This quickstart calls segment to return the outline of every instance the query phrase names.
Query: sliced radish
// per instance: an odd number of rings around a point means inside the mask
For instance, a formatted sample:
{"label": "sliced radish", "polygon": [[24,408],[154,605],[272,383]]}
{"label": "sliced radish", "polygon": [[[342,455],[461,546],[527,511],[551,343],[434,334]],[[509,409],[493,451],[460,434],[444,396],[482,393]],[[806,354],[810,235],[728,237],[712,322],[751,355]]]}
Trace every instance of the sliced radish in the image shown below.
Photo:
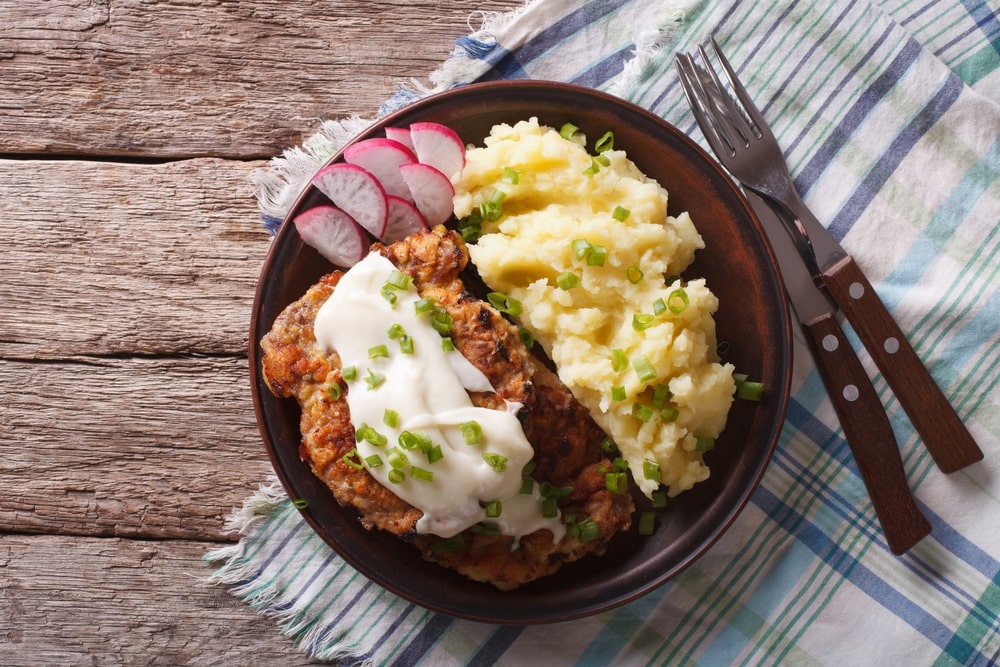
{"label": "sliced radish", "polygon": [[367,253],[370,243],[365,230],[348,214],[335,206],[325,205],[318,205],[303,212],[294,218],[294,223],[303,242],[317,250],[322,256],[337,266],[348,268],[360,261]]}
{"label": "sliced radish", "polygon": [[336,163],[323,168],[313,178],[313,184],[337,206],[349,215],[366,230],[376,237],[380,237],[384,232],[387,221],[388,207],[385,190],[376,177],[362,167],[346,163]]}
{"label": "sliced radish", "polygon": [[419,162],[432,166],[450,179],[457,175],[465,165],[465,147],[460,138],[452,129],[442,124],[430,122],[417,122],[410,125],[409,130],[414,149]]}
{"label": "sliced radish", "polygon": [[419,211],[414,204],[401,198],[391,195],[387,197],[389,206],[388,224],[385,232],[380,240],[387,244],[401,240],[414,232],[429,229],[424,217]]}
{"label": "sliced radish", "polygon": [[406,146],[411,150],[414,148],[409,128],[399,127],[386,127],[384,130],[386,138],[392,140],[396,141]]}
{"label": "sliced radish", "polygon": [[439,170],[427,164],[417,163],[415,164],[401,165],[399,169],[414,198],[415,206],[424,217],[429,227],[445,223],[453,213],[454,189],[450,180]]}
{"label": "sliced radish", "polygon": [[362,167],[378,179],[387,194],[413,201],[409,189],[399,173],[399,165],[417,162],[417,158],[412,150],[397,141],[385,138],[370,138],[352,144],[344,150],[343,157],[346,162]]}

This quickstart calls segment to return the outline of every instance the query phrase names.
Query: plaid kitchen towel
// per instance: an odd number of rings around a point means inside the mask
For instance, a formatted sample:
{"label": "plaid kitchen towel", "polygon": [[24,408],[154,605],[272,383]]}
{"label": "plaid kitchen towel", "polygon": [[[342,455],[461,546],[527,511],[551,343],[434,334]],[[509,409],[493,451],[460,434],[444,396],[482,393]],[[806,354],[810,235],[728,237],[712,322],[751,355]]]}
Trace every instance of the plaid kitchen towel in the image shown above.
{"label": "plaid kitchen towel", "polygon": [[390,595],[348,567],[309,529],[276,483],[267,483],[232,518],[243,536],[239,543],[206,556],[217,566],[213,579],[279,623],[311,657],[374,664],[667,664],[990,665],[1000,663],[1000,146],[1000,4],[995,0],[699,1],[619,0],[538,0],[507,16],[485,16],[481,30],[457,40],[455,53],[428,82],[408,82],[378,111],[322,126],[305,145],[290,149],[255,176],[264,224],[277,225],[305,178],[368,121],[430,92],[478,80],[525,78],[562,80],[605,90],[652,110],[703,144],[671,66],[673,55],[716,37],[775,131],[804,200],[865,271],[985,453],[985,460],[951,475],[940,474],[880,375],[871,369],[901,447],[907,476],[934,532],[901,558],[889,553],[826,392],[802,340],[797,338],[792,400],[774,459],[747,508],[718,543],[672,582],[641,599],[600,615],[552,626],[496,627],[437,615]]}

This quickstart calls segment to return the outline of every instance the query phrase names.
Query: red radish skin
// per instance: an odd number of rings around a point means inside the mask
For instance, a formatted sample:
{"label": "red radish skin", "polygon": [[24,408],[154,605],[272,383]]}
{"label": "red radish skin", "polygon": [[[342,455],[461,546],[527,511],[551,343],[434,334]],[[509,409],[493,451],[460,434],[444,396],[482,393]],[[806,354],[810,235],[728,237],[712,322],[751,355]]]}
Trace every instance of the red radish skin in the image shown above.
{"label": "red radish skin", "polygon": [[465,147],[460,138],[452,129],[442,124],[430,122],[415,122],[408,127],[410,135],[418,161],[433,167],[444,174],[450,180],[460,173],[465,164]]}
{"label": "red radish skin", "polygon": [[370,138],[352,144],[344,150],[343,157],[346,162],[362,167],[378,179],[387,195],[401,197],[412,202],[413,200],[409,190],[399,171],[399,165],[417,162],[417,157],[411,149],[397,141],[385,138]]}
{"label": "red radish skin", "polygon": [[453,207],[454,189],[450,180],[440,171],[429,165],[420,163],[399,166],[400,170],[413,195],[416,208],[420,211],[429,227],[445,223],[453,214]]}
{"label": "red radish skin", "polygon": [[330,165],[320,170],[313,178],[313,185],[331,200],[333,204],[344,211],[373,236],[380,237],[384,233],[387,222],[388,208],[385,190],[376,177],[358,165],[342,162]]}
{"label": "red radish skin", "polygon": [[396,141],[408,147],[412,151],[414,148],[409,128],[393,127],[390,126],[385,128],[385,134],[387,139]]}
{"label": "red radish skin", "polygon": [[370,246],[370,239],[363,228],[348,214],[335,206],[318,205],[303,212],[294,218],[296,229],[303,242],[317,250],[325,258],[339,267],[349,268],[364,258]]}
{"label": "red radish skin", "polygon": [[426,221],[414,204],[404,199],[391,195],[387,197],[389,206],[388,224],[381,240],[385,245],[401,240],[415,232],[428,229]]}

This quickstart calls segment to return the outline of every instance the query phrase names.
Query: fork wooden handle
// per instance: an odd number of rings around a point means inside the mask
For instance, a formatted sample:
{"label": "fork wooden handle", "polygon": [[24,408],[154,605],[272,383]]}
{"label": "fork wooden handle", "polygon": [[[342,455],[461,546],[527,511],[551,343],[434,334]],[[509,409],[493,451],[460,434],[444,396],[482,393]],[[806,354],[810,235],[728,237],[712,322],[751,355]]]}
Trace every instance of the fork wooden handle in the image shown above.
{"label": "fork wooden handle", "polygon": [[906,478],[900,454],[889,420],[865,370],[832,314],[826,314],[803,325],[821,376],[830,396],[863,481],[867,489],[890,550],[895,554],[902,554],[930,532],[930,524],[917,506]]}
{"label": "fork wooden handle", "polygon": [[823,273],[827,288],[851,324],[898,399],[937,465],[946,474],[982,460],[983,453],[930,374],[853,258],[848,255]]}

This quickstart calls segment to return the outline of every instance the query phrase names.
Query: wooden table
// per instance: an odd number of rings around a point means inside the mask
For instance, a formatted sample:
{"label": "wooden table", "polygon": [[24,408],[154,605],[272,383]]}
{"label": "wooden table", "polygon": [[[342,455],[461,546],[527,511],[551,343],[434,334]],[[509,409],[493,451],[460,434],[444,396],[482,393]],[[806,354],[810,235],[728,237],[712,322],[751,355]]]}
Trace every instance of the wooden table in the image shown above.
{"label": "wooden table", "polygon": [[474,4],[417,0],[164,0],[19,0],[0,3],[0,218],[6,234],[0,264],[0,665],[81,664],[257,665],[309,663],[274,624],[219,588],[203,585],[211,570],[201,556],[239,537],[224,531],[225,520],[271,473],[251,405],[247,364],[248,326],[254,288],[270,240],[259,223],[248,174],[313,131],[324,117],[372,116],[401,80],[425,79],[467,32],[473,10],[504,11],[521,6],[520,0],[480,0]]}

